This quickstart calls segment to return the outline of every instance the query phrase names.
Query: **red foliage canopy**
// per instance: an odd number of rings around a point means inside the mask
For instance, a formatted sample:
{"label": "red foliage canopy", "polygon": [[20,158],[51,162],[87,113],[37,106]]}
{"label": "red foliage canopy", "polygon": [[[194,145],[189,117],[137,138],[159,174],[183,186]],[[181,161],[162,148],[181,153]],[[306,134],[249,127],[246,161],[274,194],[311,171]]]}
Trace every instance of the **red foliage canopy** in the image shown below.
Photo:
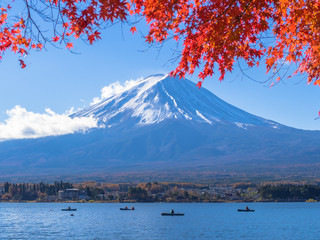
{"label": "red foliage canopy", "polygon": [[[5,51],[10,50],[23,56],[33,49],[40,49],[47,43],[64,43],[69,50],[73,47],[70,37],[86,37],[87,41],[91,44],[100,38],[101,26],[106,23],[112,23],[116,21],[127,21],[128,15],[138,15],[145,18],[149,27],[149,32],[146,38],[147,43],[163,42],[170,37],[178,41],[183,41],[183,47],[178,67],[170,74],[184,77],[186,73],[193,74],[196,68],[200,69],[199,77],[202,81],[207,77],[212,75],[217,68],[220,73],[220,80],[224,79],[226,71],[232,71],[235,62],[242,59],[249,67],[258,66],[261,60],[265,61],[267,71],[277,72],[283,63],[295,63],[297,67],[295,73],[306,74],[308,83],[320,84],[320,1],[315,0],[174,0],[38,0],[27,0],[26,5],[26,11],[18,21],[8,20],[8,13],[12,12],[10,5],[3,6],[3,0],[0,4],[0,59]],[[52,36],[49,38],[43,35],[32,13],[35,13],[42,18],[53,23]],[[272,35],[272,40],[264,41],[267,35]],[[26,66],[22,59],[19,59],[22,69]],[[137,27],[133,27],[129,30],[134,33]],[[32,32],[38,31],[37,38]],[[197,85],[201,87],[201,82]]]}

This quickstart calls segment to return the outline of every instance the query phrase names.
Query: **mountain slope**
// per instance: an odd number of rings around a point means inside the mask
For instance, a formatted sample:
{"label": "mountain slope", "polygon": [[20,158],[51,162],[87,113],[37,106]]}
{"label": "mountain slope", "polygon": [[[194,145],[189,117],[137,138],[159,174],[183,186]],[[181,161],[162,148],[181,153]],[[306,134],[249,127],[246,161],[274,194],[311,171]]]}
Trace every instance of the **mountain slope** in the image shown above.
{"label": "mountain slope", "polygon": [[320,131],[305,131],[292,128],[255,116],[237,108],[223,101],[205,89],[197,89],[195,84],[187,80],[180,80],[161,75],[155,75],[134,83],[130,88],[125,88],[110,95],[98,103],[72,115],[72,117],[93,116],[99,119],[100,128],[94,129],[86,133],[79,133],[60,136],[35,139],[9,141],[0,143],[0,174],[4,177],[25,176],[85,176],[89,175],[102,176],[134,171],[140,174],[147,174],[151,172],[160,174],[169,171],[180,172],[184,176],[183,172],[207,172],[232,171],[238,174],[245,172],[251,174],[263,173],[267,168],[274,172],[284,168],[294,168],[297,172],[297,166],[304,167],[315,170],[319,163],[320,155],[320,148],[309,143],[316,142],[320,139]]}

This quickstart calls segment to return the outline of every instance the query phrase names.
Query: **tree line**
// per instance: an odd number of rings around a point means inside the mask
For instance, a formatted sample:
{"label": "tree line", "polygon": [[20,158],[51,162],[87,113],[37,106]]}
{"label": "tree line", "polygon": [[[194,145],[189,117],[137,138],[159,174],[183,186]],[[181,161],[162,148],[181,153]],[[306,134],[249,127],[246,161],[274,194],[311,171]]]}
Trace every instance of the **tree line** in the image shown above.
{"label": "tree line", "polygon": [[288,201],[295,201],[306,200],[311,199],[320,200],[320,186],[316,185],[301,185],[285,184],[282,184],[278,185],[269,185],[261,186],[259,189],[259,193],[263,199],[273,200]]}
{"label": "tree line", "polygon": [[59,190],[73,189],[77,189],[79,196],[84,196],[85,198],[79,198],[78,201],[91,201],[124,202],[130,201],[139,202],[213,202],[236,201],[300,201],[313,200],[320,201],[320,186],[309,184],[262,184],[258,185],[251,183],[236,183],[232,185],[214,185],[204,184],[155,182],[139,183],[121,183],[117,184],[109,183],[97,183],[92,181],[81,183],[72,183],[60,181],[56,181],[53,183],[12,183],[6,182],[0,185],[0,199],[3,201],[59,201],[58,194]]}
{"label": "tree line", "polygon": [[69,188],[73,188],[73,184],[71,183],[60,181],[61,182],[56,181],[52,184],[42,182],[38,183],[13,183],[5,182],[4,185],[4,194],[1,199],[4,200],[27,200],[25,201],[31,200],[35,200],[39,198],[42,198],[48,195],[55,195],[57,194],[59,190],[64,190]]}

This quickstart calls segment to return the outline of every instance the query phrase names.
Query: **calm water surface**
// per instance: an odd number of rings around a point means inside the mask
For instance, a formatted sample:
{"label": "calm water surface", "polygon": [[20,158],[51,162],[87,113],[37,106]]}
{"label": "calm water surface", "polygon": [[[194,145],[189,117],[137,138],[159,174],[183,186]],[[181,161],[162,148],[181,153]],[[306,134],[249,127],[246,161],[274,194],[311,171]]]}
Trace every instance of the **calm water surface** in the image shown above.
{"label": "calm water surface", "polygon": [[[246,203],[165,203],[127,204],[128,207],[134,206],[136,211],[122,211],[118,210],[126,204],[98,203],[76,203],[72,204],[58,203],[0,203],[0,239],[98,239],[146,239],[150,240],[159,239],[260,239],[320,239],[320,203],[251,203],[247,205],[257,211],[252,213],[237,212],[237,208],[244,208]],[[172,208],[177,212],[183,212],[186,216],[161,216],[159,212],[169,212]],[[79,209],[75,212],[62,212],[61,209],[70,206]]]}

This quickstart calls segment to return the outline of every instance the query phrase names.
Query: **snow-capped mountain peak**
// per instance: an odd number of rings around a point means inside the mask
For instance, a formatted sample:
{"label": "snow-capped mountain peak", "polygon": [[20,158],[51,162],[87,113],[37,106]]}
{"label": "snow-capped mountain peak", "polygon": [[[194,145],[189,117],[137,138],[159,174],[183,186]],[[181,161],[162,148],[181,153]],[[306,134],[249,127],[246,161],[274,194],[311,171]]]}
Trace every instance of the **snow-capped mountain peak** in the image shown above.
{"label": "snow-capped mountain peak", "polygon": [[106,94],[99,102],[72,115],[72,117],[77,117],[92,116],[99,119],[99,123],[109,127],[126,123],[126,124],[139,126],[144,125],[156,124],[166,120],[172,119],[192,121],[196,121],[212,125],[217,124],[233,124],[244,129],[251,126],[261,125],[274,127],[279,125],[271,121],[255,116],[237,108],[225,102],[217,97],[212,93],[204,88],[198,89],[195,83],[185,79],[172,78],[167,75],[153,75],[146,78],[128,82],[124,85],[112,84],[105,89]]}

